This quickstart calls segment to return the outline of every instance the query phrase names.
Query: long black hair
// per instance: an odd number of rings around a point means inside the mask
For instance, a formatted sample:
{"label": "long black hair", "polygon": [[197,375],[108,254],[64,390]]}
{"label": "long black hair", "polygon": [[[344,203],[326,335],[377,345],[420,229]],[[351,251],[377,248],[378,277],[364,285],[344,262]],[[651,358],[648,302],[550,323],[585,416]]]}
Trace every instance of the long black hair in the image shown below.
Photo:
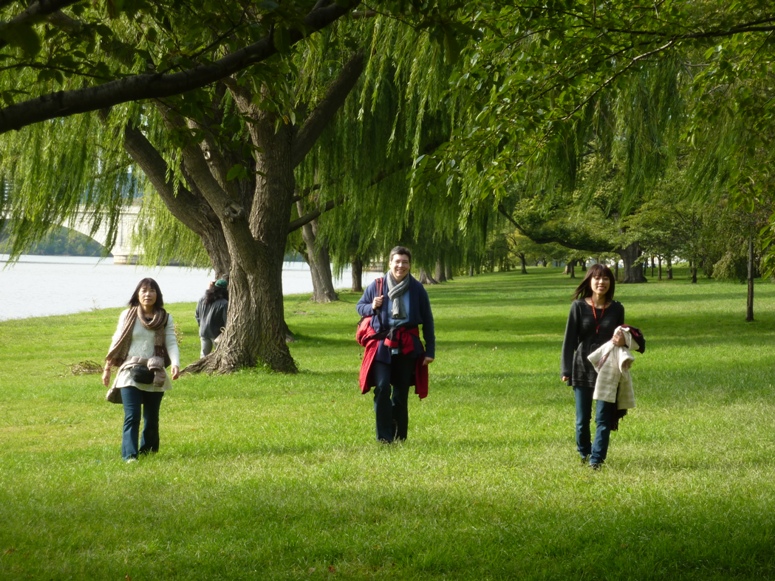
{"label": "long black hair", "polygon": [[139,306],[139,293],[142,287],[146,286],[154,289],[158,295],[154,306],[156,308],[163,308],[164,303],[162,293],[158,284],[153,278],[143,278],[138,284],[131,297],[128,303],[131,307]]}
{"label": "long black hair", "polygon": [[575,300],[586,298],[592,296],[591,280],[594,276],[596,278],[607,277],[610,283],[609,288],[605,296],[607,302],[612,301],[615,293],[615,278],[609,267],[603,264],[598,263],[590,266],[583,280],[574,291],[573,298]]}
{"label": "long black hair", "polygon": [[228,300],[228,288],[219,286],[213,285],[205,291],[205,304],[210,304],[217,300],[222,299]]}

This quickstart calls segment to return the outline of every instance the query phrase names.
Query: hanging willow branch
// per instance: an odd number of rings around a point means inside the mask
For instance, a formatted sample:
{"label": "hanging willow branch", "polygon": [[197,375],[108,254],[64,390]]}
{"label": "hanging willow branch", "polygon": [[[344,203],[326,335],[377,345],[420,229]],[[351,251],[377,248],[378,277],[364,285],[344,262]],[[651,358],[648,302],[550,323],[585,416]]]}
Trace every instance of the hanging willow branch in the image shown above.
{"label": "hanging willow branch", "polygon": [[317,31],[325,28],[359,4],[359,0],[343,0],[317,7],[304,18],[300,26],[289,30],[281,43],[275,36],[276,32],[210,63],[193,66],[181,72],[164,74],[149,73],[126,76],[97,86],[54,92],[0,109],[0,134],[46,120],[92,111],[131,101],[168,97],[208,85],[262,61],[279,52],[278,46],[290,47]]}

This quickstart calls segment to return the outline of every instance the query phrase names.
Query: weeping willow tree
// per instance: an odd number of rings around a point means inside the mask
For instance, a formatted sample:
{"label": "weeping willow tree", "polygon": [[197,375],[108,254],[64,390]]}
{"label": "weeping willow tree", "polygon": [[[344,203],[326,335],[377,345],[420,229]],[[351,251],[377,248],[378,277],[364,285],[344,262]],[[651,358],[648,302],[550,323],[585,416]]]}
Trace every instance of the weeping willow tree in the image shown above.
{"label": "weeping willow tree", "polygon": [[[301,169],[299,185],[315,192],[315,204],[336,204],[336,210],[324,216],[319,222],[318,235],[328,245],[337,270],[351,263],[357,272],[365,265],[376,263],[383,267],[388,250],[398,243],[413,248],[415,271],[444,272],[442,278],[481,255],[487,222],[479,215],[489,213],[481,207],[472,213],[461,205],[461,191],[445,183],[447,174],[436,165],[453,132],[455,113],[460,105],[450,98],[449,82],[459,69],[458,53],[462,45],[477,38],[471,29],[446,30],[445,42],[438,42],[438,28],[413,28],[395,20],[383,19],[373,23],[366,52],[371,55],[356,91],[358,96],[345,102],[343,112],[325,132]],[[360,279],[353,281],[353,290],[361,290]],[[456,17],[463,21],[468,17],[461,10]]]}
{"label": "weeping willow tree", "polygon": [[[182,252],[191,258],[202,257],[201,251],[189,247],[192,237],[171,221],[170,215],[196,237],[215,271],[230,273],[230,307],[226,328],[218,350],[188,368],[192,371],[226,372],[259,363],[277,371],[292,372],[297,369],[285,343],[281,278],[283,257],[289,230],[306,225],[328,206],[324,192],[333,179],[353,191],[364,191],[380,177],[373,169],[386,166],[392,151],[382,152],[381,164],[353,177],[354,166],[329,168],[319,154],[314,167],[315,180],[297,182],[296,173],[356,86],[367,62],[365,49],[374,48],[372,36],[386,19],[369,13],[369,18],[339,23],[292,52],[273,21],[273,39],[285,51],[274,59],[182,96],[119,106],[93,114],[31,126],[4,142],[5,150],[13,153],[2,160],[9,173],[16,240],[22,245],[49,221],[66,219],[79,204],[95,209],[95,220],[115,220],[120,207],[132,198],[125,188],[114,187],[119,180],[142,173],[141,185],[146,197],[144,252],[156,257]],[[220,52],[220,21],[192,34],[190,26],[200,14],[174,21],[165,20],[150,40],[149,29],[126,17],[111,23],[112,43],[94,48],[102,58],[119,68],[128,54],[115,47],[137,47],[130,64],[138,71],[153,65],[159,46],[198,45],[203,52]],[[227,2],[221,17],[236,39],[265,29],[264,15]],[[359,134],[357,116],[342,124],[338,136],[354,158],[376,144],[362,141],[374,128]],[[68,31],[79,32],[77,13],[67,23]],[[292,208],[309,208],[309,214],[293,217]],[[400,215],[400,206],[390,203],[391,213]],[[392,121],[398,135],[402,123]],[[374,120],[384,112],[373,109]],[[58,178],[68,172],[69,183]],[[380,219],[396,220],[385,213]],[[388,91],[380,87],[374,95]]]}
{"label": "weeping willow tree", "polygon": [[[472,204],[498,204],[507,212],[529,205],[536,222],[523,230],[529,235],[573,246],[574,225],[585,216],[593,216],[611,232],[597,241],[609,251],[617,250],[628,264],[636,264],[637,244],[627,233],[628,218],[650,200],[670,167],[686,179],[673,192],[690,203],[699,199],[710,206],[722,199],[760,203],[769,183],[773,103],[771,91],[773,8],[759,2],[713,2],[641,4],[609,1],[602,10],[597,2],[576,2],[569,11],[562,4],[546,3],[540,6],[503,6],[499,10],[479,12],[474,23],[483,33],[481,42],[467,46],[463,53],[464,68],[456,87],[467,94],[480,96],[469,100],[470,108],[459,113],[461,129],[445,154],[458,162],[449,174]],[[477,197],[476,184],[483,184],[489,197]]]}
{"label": "weeping willow tree", "polygon": [[[360,2],[356,0],[298,0],[279,4],[266,2],[254,7],[248,2],[204,2],[183,5],[175,0],[148,3],[143,0],[103,1],[79,0],[8,0],[0,4],[0,49],[6,74],[0,78],[0,134],[43,121],[106,108],[122,103],[166,97],[206,86],[281,52],[355,8]],[[127,25],[138,33],[133,44],[115,34],[116,28]],[[405,10],[407,2],[397,2]]]}

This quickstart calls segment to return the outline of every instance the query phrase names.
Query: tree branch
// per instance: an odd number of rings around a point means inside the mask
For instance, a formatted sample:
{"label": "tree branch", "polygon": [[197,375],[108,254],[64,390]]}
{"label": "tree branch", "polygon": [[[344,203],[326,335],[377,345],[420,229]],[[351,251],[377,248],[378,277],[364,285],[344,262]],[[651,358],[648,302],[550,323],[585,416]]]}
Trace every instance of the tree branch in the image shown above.
{"label": "tree branch", "polygon": [[342,69],[336,79],[330,86],[325,97],[312,112],[298,132],[294,144],[292,155],[292,166],[297,167],[311,149],[322,132],[343,104],[357,82],[364,69],[364,54],[359,51],[352,56]]}
{"label": "tree branch", "polygon": [[506,209],[502,203],[498,203],[498,212],[502,215],[523,235],[538,244],[555,243],[570,249],[583,251],[598,252],[610,252],[614,251],[613,246],[607,241],[600,239],[594,239],[583,234],[579,235],[578,231],[560,230],[554,233],[541,232],[536,230],[529,230],[518,223]]}
{"label": "tree branch", "polygon": [[648,52],[644,53],[632,58],[628,64],[621,69],[617,71],[607,79],[585,98],[571,111],[561,119],[566,122],[597,95],[640,61],[670,48],[678,41],[672,38],[669,42]]}
{"label": "tree branch", "polygon": [[336,207],[343,204],[344,198],[341,197],[335,200],[330,200],[321,207],[319,207],[313,211],[290,222],[288,226],[288,233],[292,232],[300,228],[309,223],[324,213],[331,210]]}
{"label": "tree branch", "polygon": [[29,26],[34,24],[42,18],[73,4],[80,2],[82,0],[40,0],[31,3],[29,7],[13,18],[6,22],[0,22],[0,50],[9,44],[4,38],[4,32],[12,27]]}
{"label": "tree branch", "polygon": [[[109,82],[98,86],[70,91],[59,91],[0,109],[0,134],[42,121],[109,107],[124,102],[165,97],[205,86],[264,60],[278,52],[271,35],[209,64],[200,65],[181,72],[168,74],[140,74]],[[293,45],[313,33],[327,26],[359,4],[361,0],[347,0],[340,3],[313,10],[306,16],[302,27],[289,31],[289,44]]]}
{"label": "tree branch", "polygon": [[212,261],[216,271],[227,271],[230,260],[222,228],[220,222],[210,206],[202,196],[181,186],[175,190],[169,177],[168,166],[156,148],[151,144],[143,133],[136,128],[127,126],[124,131],[124,148],[147,177],[172,215],[199,237]]}

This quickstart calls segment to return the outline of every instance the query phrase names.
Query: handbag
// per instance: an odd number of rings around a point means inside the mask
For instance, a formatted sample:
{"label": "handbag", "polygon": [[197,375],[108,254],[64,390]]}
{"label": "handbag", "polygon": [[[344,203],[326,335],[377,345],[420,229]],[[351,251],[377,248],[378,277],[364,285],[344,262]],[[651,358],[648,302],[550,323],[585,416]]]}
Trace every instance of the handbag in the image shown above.
{"label": "handbag", "polygon": [[131,368],[129,373],[132,380],[138,383],[145,384],[149,384],[153,383],[155,377],[154,372],[149,369],[146,365],[136,365]]}
{"label": "handbag", "polygon": [[631,335],[637,346],[634,350],[640,353],[644,353],[646,348],[646,343],[645,338],[642,333],[640,329],[627,325],[624,326],[629,329]]}
{"label": "handbag", "polygon": [[[371,334],[370,332],[372,317],[375,315],[366,315],[361,318],[356,328],[356,340],[361,346],[365,346],[368,341]],[[376,295],[382,295],[384,278],[380,277],[376,282]]]}
{"label": "handbag", "polygon": [[114,386],[109,388],[106,394],[106,401],[111,403],[120,404],[122,403],[121,388]]}

